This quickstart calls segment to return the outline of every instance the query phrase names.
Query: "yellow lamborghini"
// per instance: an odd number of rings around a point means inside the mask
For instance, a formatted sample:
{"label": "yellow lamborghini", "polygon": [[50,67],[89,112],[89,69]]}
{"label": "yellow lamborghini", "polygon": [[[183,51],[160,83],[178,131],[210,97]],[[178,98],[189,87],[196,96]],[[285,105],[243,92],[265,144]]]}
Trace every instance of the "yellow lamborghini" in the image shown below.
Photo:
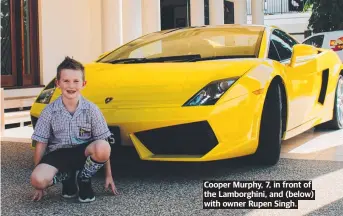
{"label": "yellow lamborghini", "polygon": [[[335,52],[302,44],[280,29],[274,27],[249,25],[223,25],[182,28],[157,32],[143,36],[99,57],[96,61],[85,65],[87,85],[83,92],[84,97],[95,103],[103,113],[113,135],[107,140],[113,145],[133,146],[142,160],[169,161],[210,161],[251,155],[261,164],[276,164],[280,157],[281,141],[297,135],[315,126],[337,129],[343,128],[343,69],[341,60]],[[33,126],[46,105],[56,99],[60,94],[59,89],[55,89],[54,81],[51,81],[37,98],[31,110]]]}

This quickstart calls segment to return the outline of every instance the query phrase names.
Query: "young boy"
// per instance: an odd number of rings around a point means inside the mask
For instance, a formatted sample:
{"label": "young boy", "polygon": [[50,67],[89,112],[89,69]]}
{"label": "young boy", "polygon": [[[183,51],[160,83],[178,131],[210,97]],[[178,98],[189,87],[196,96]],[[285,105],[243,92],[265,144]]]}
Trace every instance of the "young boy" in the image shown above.
{"label": "young boy", "polygon": [[[32,138],[33,140],[37,141],[34,157],[35,168],[32,173],[31,178],[31,184],[36,190],[33,199],[38,201],[42,198],[44,189],[62,181],[62,196],[66,198],[74,198],[78,192],[80,202],[90,202],[95,200],[95,196],[91,184],[91,179],[102,166],[105,166],[106,179],[105,180],[105,188],[111,187],[113,193],[117,195],[117,191],[112,176],[109,158],[112,149],[106,139],[111,135],[103,115],[96,105],[82,97],[81,91],[86,84],[84,72],[84,66],[76,60],[66,57],[62,63],[58,66],[57,71],[56,85],[61,89],[62,95],[44,109],[41,114],[37,122]],[[79,171],[77,175],[75,171]]]}

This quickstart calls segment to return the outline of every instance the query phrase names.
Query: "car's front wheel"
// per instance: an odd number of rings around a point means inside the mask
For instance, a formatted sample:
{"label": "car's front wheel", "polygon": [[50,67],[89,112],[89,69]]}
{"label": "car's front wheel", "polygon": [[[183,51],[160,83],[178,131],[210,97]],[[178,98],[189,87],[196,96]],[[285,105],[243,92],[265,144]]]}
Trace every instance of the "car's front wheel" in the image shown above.
{"label": "car's front wheel", "polygon": [[260,164],[265,165],[275,165],[279,161],[281,152],[281,147],[282,125],[282,102],[280,85],[274,81],[268,90],[264,104],[261,121],[260,128],[259,142],[257,150],[254,156],[254,161]]}

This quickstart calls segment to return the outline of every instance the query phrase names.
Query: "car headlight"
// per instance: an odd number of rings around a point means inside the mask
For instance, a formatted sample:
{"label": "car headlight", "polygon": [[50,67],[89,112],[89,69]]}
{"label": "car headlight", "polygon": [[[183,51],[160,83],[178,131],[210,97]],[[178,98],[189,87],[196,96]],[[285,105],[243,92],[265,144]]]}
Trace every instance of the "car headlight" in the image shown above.
{"label": "car headlight", "polygon": [[213,81],[207,85],[197,93],[182,106],[193,106],[210,105],[214,105],[220,98],[235,82],[238,78],[239,77],[234,77],[236,78],[233,78],[222,80]]}
{"label": "car headlight", "polygon": [[48,104],[50,102],[52,95],[53,95],[56,88],[55,87],[55,79],[53,79],[46,87],[37,98],[36,101],[37,103]]}

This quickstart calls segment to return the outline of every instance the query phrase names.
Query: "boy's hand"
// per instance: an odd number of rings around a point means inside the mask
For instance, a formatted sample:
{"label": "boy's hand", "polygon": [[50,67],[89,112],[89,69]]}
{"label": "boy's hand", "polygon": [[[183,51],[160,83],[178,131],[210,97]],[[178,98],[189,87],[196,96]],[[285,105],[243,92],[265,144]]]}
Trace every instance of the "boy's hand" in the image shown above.
{"label": "boy's hand", "polygon": [[114,195],[118,195],[118,192],[114,183],[112,176],[106,176],[105,183],[105,189],[107,190],[110,185],[111,187],[111,189]]}
{"label": "boy's hand", "polygon": [[32,199],[33,201],[37,201],[41,200],[41,198],[45,195],[44,190],[38,190],[36,189],[34,193],[34,195]]}

